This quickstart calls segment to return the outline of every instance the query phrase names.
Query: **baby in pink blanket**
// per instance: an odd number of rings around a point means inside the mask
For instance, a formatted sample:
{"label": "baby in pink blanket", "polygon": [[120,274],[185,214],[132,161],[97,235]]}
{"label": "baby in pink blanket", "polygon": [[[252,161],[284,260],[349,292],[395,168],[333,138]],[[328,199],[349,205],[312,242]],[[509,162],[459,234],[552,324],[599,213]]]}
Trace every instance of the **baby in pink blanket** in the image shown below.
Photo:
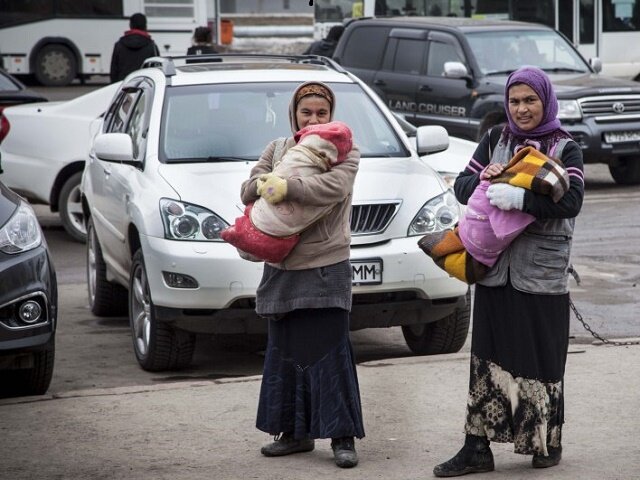
{"label": "baby in pink blanket", "polygon": [[[298,242],[300,233],[329,212],[335,206],[309,206],[286,200],[273,205],[261,197],[255,202],[247,206],[243,216],[236,218],[235,224],[224,230],[221,235],[224,240],[238,248],[243,258],[266,261],[270,263],[279,263],[288,255]],[[323,173],[345,160],[352,147],[352,133],[347,125],[337,120],[324,124],[310,125],[299,130],[294,137],[297,144],[286,151],[279,162],[275,158],[273,173],[282,178],[299,177]]]}

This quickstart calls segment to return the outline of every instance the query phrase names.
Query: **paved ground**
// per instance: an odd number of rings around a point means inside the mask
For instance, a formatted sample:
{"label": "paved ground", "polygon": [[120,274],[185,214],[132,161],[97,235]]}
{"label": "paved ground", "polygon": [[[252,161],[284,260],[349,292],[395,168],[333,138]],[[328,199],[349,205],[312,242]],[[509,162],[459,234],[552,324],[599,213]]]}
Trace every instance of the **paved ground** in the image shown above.
{"label": "paved ground", "polygon": [[[334,466],[327,439],[318,442],[315,452],[274,459],[260,456],[258,448],[270,438],[254,428],[260,376],[220,380],[176,382],[162,385],[74,391],[56,397],[0,399],[0,449],[2,456],[0,478],[13,480],[41,478],[80,479],[301,479],[408,479],[431,478],[432,467],[457,451],[461,442],[468,370],[468,353],[430,357],[418,357],[371,362],[358,365],[367,437],[357,444],[362,464],[353,470],[340,470]],[[640,346],[619,347],[575,345],[571,346],[566,375],[566,419],[563,463],[547,471],[530,469],[530,458],[513,454],[510,445],[493,445],[497,471],[473,477],[510,479],[547,478],[574,480],[640,479],[640,445],[638,441],[640,402]]]}

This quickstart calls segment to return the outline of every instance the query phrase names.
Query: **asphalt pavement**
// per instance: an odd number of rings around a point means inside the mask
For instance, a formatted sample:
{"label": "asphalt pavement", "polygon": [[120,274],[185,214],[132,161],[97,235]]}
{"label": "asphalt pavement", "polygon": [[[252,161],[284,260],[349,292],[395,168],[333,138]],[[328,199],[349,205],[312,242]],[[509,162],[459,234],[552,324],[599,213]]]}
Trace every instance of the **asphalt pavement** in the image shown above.
{"label": "asphalt pavement", "polygon": [[[258,451],[271,438],[255,429],[254,424],[261,376],[199,381],[188,380],[152,386],[136,386],[75,391],[41,397],[0,400],[0,479],[328,479],[432,479],[432,466],[451,457],[461,446],[468,376],[469,353],[425,357],[414,357],[361,363],[357,366],[361,387],[366,437],[357,444],[361,464],[353,470],[340,470],[334,465],[328,439],[316,441],[316,451],[279,458],[264,458]],[[492,444],[497,470],[486,474],[476,474],[473,478],[595,480],[640,478],[640,416],[640,346],[579,345],[571,345],[565,381],[566,422],[563,434],[564,457],[560,465],[547,470],[532,470],[530,457],[513,454],[511,444]]]}

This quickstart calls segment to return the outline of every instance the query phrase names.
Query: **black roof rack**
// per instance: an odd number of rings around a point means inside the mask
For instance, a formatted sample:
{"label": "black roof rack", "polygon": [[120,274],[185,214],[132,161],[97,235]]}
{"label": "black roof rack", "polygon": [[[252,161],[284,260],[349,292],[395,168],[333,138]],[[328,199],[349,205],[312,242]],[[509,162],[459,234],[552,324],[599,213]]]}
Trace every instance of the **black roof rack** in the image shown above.
{"label": "black roof rack", "polygon": [[191,60],[194,64],[223,63],[227,61],[237,62],[240,58],[247,62],[262,62],[266,60],[274,60],[292,63],[305,64],[323,65],[341,73],[347,73],[338,63],[329,58],[317,55],[290,55],[268,54],[224,53],[226,54],[211,54],[157,57],[153,57],[146,59],[143,63],[141,68],[160,68],[166,77],[170,77],[176,75],[177,71],[174,61],[179,60],[183,61]]}

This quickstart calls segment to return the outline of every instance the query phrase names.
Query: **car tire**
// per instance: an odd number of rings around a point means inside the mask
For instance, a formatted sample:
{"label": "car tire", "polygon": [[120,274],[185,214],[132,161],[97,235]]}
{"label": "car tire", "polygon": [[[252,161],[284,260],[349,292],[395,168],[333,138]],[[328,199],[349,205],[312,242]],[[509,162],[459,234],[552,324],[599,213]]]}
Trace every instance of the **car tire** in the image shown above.
{"label": "car tire", "polygon": [[470,292],[468,291],[466,295],[466,304],[458,308],[450,315],[440,320],[431,323],[411,325],[406,325],[401,328],[406,342],[411,351],[416,354],[423,355],[432,355],[458,352],[465,343],[469,330],[471,309],[470,302]]}
{"label": "car tire", "polygon": [[640,184],[640,158],[636,157],[622,157],[613,161],[609,165],[609,170],[612,177],[617,184],[624,185],[633,185]]}
{"label": "car tire", "polygon": [[63,45],[57,44],[48,44],[38,51],[35,62],[35,76],[39,83],[46,86],[65,86],[71,83],[77,77],[77,64],[75,56],[69,48]]}
{"label": "car tire", "polygon": [[130,274],[129,297],[129,316],[135,355],[140,365],[144,370],[153,371],[175,370],[187,367],[191,362],[196,340],[195,334],[174,328],[170,325],[156,319],[154,306],[151,298],[142,249],[139,249],[134,255]]}
{"label": "car tire", "polygon": [[86,261],[89,304],[91,311],[94,315],[103,317],[122,316],[126,315],[127,309],[127,292],[125,288],[117,284],[108,281],[106,277],[106,265],[103,258],[101,248],[95,230],[92,217],[88,219],[87,226],[87,257]]}
{"label": "car tire", "polygon": [[49,387],[52,377],[54,367],[55,351],[55,340],[52,338],[44,349],[33,352],[33,367],[14,371],[13,380],[11,387],[12,391],[11,393],[15,395],[42,395],[46,393]]}
{"label": "car tire", "polygon": [[82,170],[70,176],[63,185],[60,191],[59,202],[59,207],[61,222],[64,228],[73,240],[82,243],[86,242],[87,234],[84,219],[84,215],[82,207],[80,186],[82,177]]}

